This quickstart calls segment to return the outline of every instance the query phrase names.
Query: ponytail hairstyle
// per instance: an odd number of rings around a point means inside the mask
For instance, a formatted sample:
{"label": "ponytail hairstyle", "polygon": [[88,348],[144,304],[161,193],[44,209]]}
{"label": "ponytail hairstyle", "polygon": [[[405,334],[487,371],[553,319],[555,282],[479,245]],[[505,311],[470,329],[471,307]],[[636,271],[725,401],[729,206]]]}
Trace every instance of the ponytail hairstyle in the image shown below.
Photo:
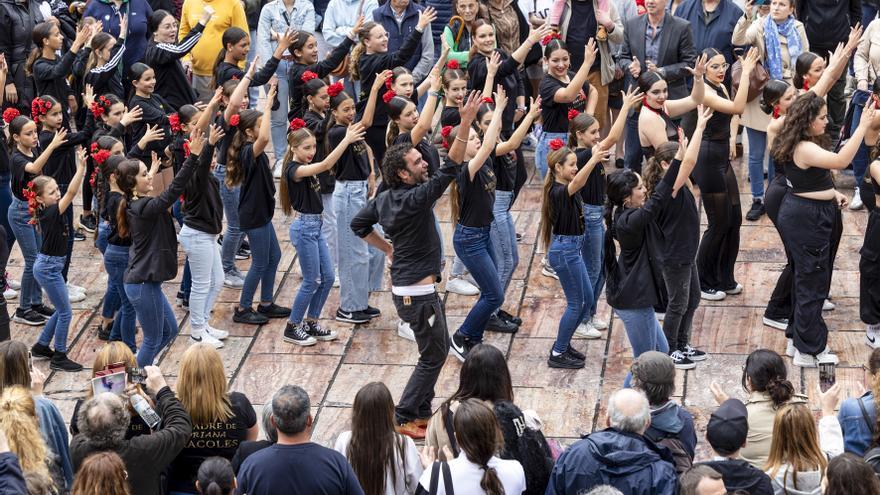
{"label": "ponytail hairstyle", "polygon": [[44,40],[50,37],[53,26],[56,27],[54,23],[47,21],[35,25],[32,31],[32,35],[33,47],[25,63],[25,72],[28,77],[33,76],[33,66],[36,60],[42,56],[42,49],[44,45]]}
{"label": "ponytail hairstyle", "polygon": [[484,132],[481,123],[488,112],[495,112],[495,106],[491,99],[492,98],[484,97],[482,102],[478,108],[476,117],[475,125],[482,138]]}
{"label": "ponytail hairstyle", "polygon": [[85,72],[88,72],[99,65],[97,51],[105,48],[114,38],[113,36],[105,32],[100,32],[95,34],[91,41],[90,46],[91,50],[85,67]]}
{"label": "ponytail hairstyle", "polygon": [[144,63],[140,62],[136,62],[130,67],[129,72],[129,79],[132,85],[134,85],[134,82],[139,81],[148,70],[153,70],[150,66]]}
{"label": "ponytail hairstyle", "polygon": [[[96,196],[98,200],[99,212],[104,211],[107,199],[104,193],[105,185],[110,183],[110,179],[112,175],[117,173],[118,166],[127,159],[125,156],[115,155],[111,155],[102,163],[96,164],[94,178],[95,176],[95,183],[93,187]],[[95,143],[101,145],[101,140],[107,138],[115,140],[116,139],[108,136],[103,136]],[[94,235],[97,239],[98,232]],[[109,145],[112,149],[113,144]]]}
{"label": "ponytail hairstyle", "polygon": [[[327,90],[330,100],[329,106],[325,114],[323,126],[325,132],[329,132],[330,128],[335,124],[332,112],[338,108],[343,103],[353,98],[344,91],[342,81],[329,85]],[[324,146],[324,156],[328,155],[331,151],[330,146],[329,139],[325,139],[323,144]]]}
{"label": "ponytail hairstyle", "polygon": [[661,162],[671,163],[678,151],[680,146],[678,142],[674,141],[668,141],[658,146],[654,155],[647,162],[643,169],[642,178],[645,184],[647,192],[649,198],[656,186],[665,175],[665,171],[662,166]]}
{"label": "ponytail hairstyle", "polygon": [[16,115],[8,109],[4,113],[4,120],[11,117],[7,122],[9,134],[8,141],[8,150],[15,150],[16,144],[13,135],[20,135],[23,131],[25,126],[29,123],[33,123],[32,119],[24,115]]}
{"label": "ponytail hairstyle", "polygon": [[314,36],[311,32],[302,30],[298,30],[294,32],[296,37],[294,43],[291,44],[289,48],[289,53],[293,56],[295,61],[298,63],[302,55],[296,55],[295,51],[300,50],[301,52],[307,43],[309,38],[313,38]]}
{"label": "ponytail hairstyle", "polygon": [[617,262],[616,257],[616,249],[614,241],[616,234],[614,226],[615,213],[617,208],[622,208],[626,199],[630,197],[634,188],[638,187],[639,179],[637,174],[629,169],[623,169],[607,175],[606,192],[606,202],[604,210],[604,217],[606,225],[606,231],[604,241],[604,262],[606,274],[615,268]]}
{"label": "ponytail hairstyle", "polygon": [[42,117],[46,115],[51,109],[60,104],[55,98],[49,95],[41,95],[43,96],[38,96],[32,100],[31,105],[32,118],[38,127],[42,127]]}
{"label": "ponytail hairstyle", "polygon": [[[647,95],[653,85],[660,81],[665,80],[659,72],[653,71],[644,71],[637,81],[639,90],[642,94]],[[656,109],[650,108],[645,102],[647,96],[644,96],[641,102],[635,106],[640,110],[643,105],[649,107],[649,109],[658,113],[663,112],[663,109]]]}
{"label": "ponytail hairstyle", "polygon": [[361,79],[361,76],[358,65],[359,60],[366,50],[365,42],[370,38],[370,34],[373,29],[380,25],[372,20],[368,22],[365,22],[357,32],[358,41],[350,54],[349,73],[350,76],[353,81],[357,81]]}
{"label": "ponytail hairstyle", "polygon": [[577,133],[586,131],[598,121],[593,116],[587,113],[581,113],[574,109],[570,109],[568,114],[569,122],[569,131],[568,144],[573,148],[577,148],[578,144]]}
{"label": "ponytail hairstyle", "polygon": [[247,32],[240,28],[234,26],[226,29],[223,34],[221,40],[222,44],[222,48],[219,52],[214,64],[214,67],[212,72],[213,78],[211,84],[212,89],[217,87],[217,68],[225,59],[227,52],[227,46],[236,44],[249,36]]}
{"label": "ponytail hairstyle", "polygon": [[55,180],[52,177],[44,175],[39,175],[27,183],[26,187],[22,192],[24,196],[28,201],[28,206],[29,214],[31,218],[27,223],[34,225],[38,225],[38,218],[40,213],[45,207],[36,199],[44,193],[47,186]]}
{"label": "ponytail hairstyle", "polygon": [[[495,27],[483,18],[476,18],[470,26],[470,30],[472,38],[475,38],[477,32],[480,27],[487,26],[491,28],[494,36],[495,34]],[[475,43],[472,42],[469,51],[469,60],[473,60],[475,56],[479,51]],[[496,47],[497,45],[497,36],[496,38]]]}
{"label": "ponytail hairstyle", "polygon": [[808,90],[809,86],[805,79],[806,74],[808,73],[814,61],[821,57],[813,52],[805,51],[798,56],[795,63],[795,73],[793,77],[793,84],[796,89],[801,89]]}
{"label": "ponytail hairstyle", "polygon": [[179,108],[177,113],[172,114],[168,116],[169,121],[172,131],[179,136],[185,136],[188,134],[183,128],[184,125],[190,124],[200,111],[195,105],[185,104]]}
{"label": "ponytail hairstyle", "polygon": [[399,135],[400,131],[398,121],[403,112],[412,102],[404,97],[398,96],[393,96],[386,102],[387,106],[387,111],[389,118],[389,122],[386,137],[386,145],[390,146]]}
{"label": "ponytail hairstyle", "polygon": [[226,164],[226,175],[225,180],[227,187],[232,188],[240,184],[244,178],[244,174],[241,167],[239,154],[242,148],[247,141],[246,130],[255,128],[258,120],[262,116],[261,112],[250,109],[246,109],[235,115],[230,120],[230,126],[237,130],[227,151]]}
{"label": "ponytail hairstyle", "polygon": [[[324,80],[319,78],[313,73],[307,71],[302,78],[305,82],[302,87],[302,91],[303,97],[302,106],[309,110],[310,106],[309,98],[313,98],[318,95],[321,89],[327,87],[327,85]],[[314,75],[313,78],[306,79],[308,75]]]}
{"label": "ponytail hairstyle", "polygon": [[769,115],[773,115],[775,119],[777,116],[775,109],[782,97],[789,88],[789,84],[781,80],[769,80],[762,91],[760,102],[760,107],[763,112]]}
{"label": "ponytail hairstyle", "polygon": [[314,135],[305,125],[301,119],[294,119],[287,136],[288,147],[282,162],[282,175],[279,181],[279,200],[281,204],[283,213],[288,216],[292,215],[293,211],[292,203],[290,199],[286,172],[288,164],[294,161],[294,156],[293,149],[299,147],[310,137],[314,137]]}
{"label": "ponytail hairstyle", "polygon": [[453,428],[458,445],[468,460],[483,469],[483,475],[479,485],[487,495],[504,495],[504,489],[495,469],[487,464],[503,444],[502,434],[493,409],[482,400],[471,398],[461,402],[453,418]]}
{"label": "ponytail hairstyle", "polygon": [[[130,236],[129,227],[127,219],[127,202],[136,198],[136,192],[135,190],[137,177],[140,171],[141,161],[137,160],[126,159],[117,165],[116,172],[116,182],[123,195],[122,199],[115,214],[116,215],[118,235],[122,238],[126,238]],[[107,213],[112,215],[112,212]]]}
{"label": "ponytail hairstyle", "polygon": [[546,249],[549,249],[553,225],[553,218],[554,212],[549,198],[551,189],[556,182],[556,173],[555,166],[564,163],[570,155],[574,155],[573,151],[562,143],[562,140],[553,140],[550,142],[551,150],[547,156],[548,170],[547,174],[544,180],[542,197],[541,214],[542,223],[541,226],[541,240]]}
{"label": "ponytail hairstyle", "polygon": [[741,380],[742,387],[748,393],[755,392],[766,393],[772,400],[775,409],[790,401],[794,394],[794,388],[792,384],[787,378],[787,369],[781,356],[772,350],[764,349],[758,349],[749,354],[746,360]]}
{"label": "ponytail hairstyle", "polygon": [[235,487],[235,477],[233,469],[229,460],[221,457],[210,457],[203,462],[200,466],[197,473],[197,483],[199,492],[204,495],[228,495],[232,493]]}

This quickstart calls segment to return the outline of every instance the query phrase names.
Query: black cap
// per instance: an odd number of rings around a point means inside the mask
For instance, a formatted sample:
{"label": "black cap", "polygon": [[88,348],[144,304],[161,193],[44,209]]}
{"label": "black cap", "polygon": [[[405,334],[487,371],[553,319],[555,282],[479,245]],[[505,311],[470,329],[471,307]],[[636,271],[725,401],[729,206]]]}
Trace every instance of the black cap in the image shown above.
{"label": "black cap", "polygon": [[707,427],[706,437],[709,443],[716,452],[723,454],[729,454],[740,450],[746,441],[748,432],[748,414],[744,404],[739,399],[728,399],[711,414]]}

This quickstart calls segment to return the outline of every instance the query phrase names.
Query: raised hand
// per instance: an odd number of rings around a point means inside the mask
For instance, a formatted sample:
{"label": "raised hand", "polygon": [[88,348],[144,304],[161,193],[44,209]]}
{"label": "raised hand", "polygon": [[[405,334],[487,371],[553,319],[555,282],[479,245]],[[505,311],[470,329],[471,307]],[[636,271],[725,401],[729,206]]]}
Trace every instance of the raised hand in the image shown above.
{"label": "raised hand", "polygon": [[152,142],[161,140],[165,138],[164,130],[158,125],[152,126],[147,124],[145,133],[141,140],[145,144]]}
{"label": "raised hand", "polygon": [[88,155],[88,151],[84,148],[82,146],[78,146],[76,152],[76,172],[84,171],[86,166]]}
{"label": "raised hand", "polygon": [[497,71],[501,64],[500,52],[494,51],[487,61],[487,71],[488,75],[494,77]]}
{"label": "raised hand", "polygon": [[265,113],[268,115],[271,111],[274,104],[274,100],[277,93],[277,80],[274,75],[269,84],[269,88],[267,93],[266,100],[264,105]]}
{"label": "raised hand", "polygon": [[127,109],[123,114],[121,118],[120,122],[123,127],[126,127],[133,123],[141,120],[143,111],[137,104],[131,109]]}
{"label": "raised hand", "polygon": [[508,98],[504,89],[502,85],[498,84],[496,88],[496,92],[494,94],[494,99],[496,109],[504,109],[507,104]]}
{"label": "raised hand", "polygon": [[701,129],[705,129],[705,127],[714,112],[712,108],[702,105],[698,105],[697,110],[698,117],[697,124],[697,128]]}
{"label": "raised hand", "polygon": [[740,57],[740,59],[743,73],[751,73],[755,68],[758,62],[759,58],[759,53],[756,47],[753,47],[749,49],[745,58]]}
{"label": "raised hand", "polygon": [[53,150],[58,148],[62,144],[66,143],[67,139],[68,131],[64,128],[62,128],[56,132],[52,139],[47,148]]}
{"label": "raised hand", "polygon": [[298,37],[295,30],[287,30],[283,35],[279,34],[278,45],[285,50],[291,46],[296,42]]}
{"label": "raised hand", "polygon": [[83,95],[83,101],[86,108],[90,107],[95,100],[94,90],[92,85],[86,83]]}
{"label": "raised hand", "polygon": [[540,42],[543,38],[553,32],[553,27],[549,24],[549,20],[538,27],[531,29],[529,33],[528,38],[532,43],[536,43]]}
{"label": "raised hand", "polygon": [[202,10],[202,14],[198,22],[205,25],[211,20],[215,13],[215,11],[210,5],[205,5]]}
{"label": "raised hand", "polygon": [[530,98],[530,104],[529,111],[527,115],[535,119],[540,116],[541,108],[541,100],[542,102],[540,95],[536,98]]}
{"label": "raised hand", "polygon": [[482,92],[477,90],[471,92],[468,97],[462,105],[459,112],[462,125],[470,125],[475,120],[477,112],[482,102]]}
{"label": "raised hand", "polygon": [[596,59],[598,53],[597,48],[596,42],[594,38],[590,38],[587,42],[585,46],[584,59],[583,66],[592,67],[593,63]]}
{"label": "raised hand", "polygon": [[392,70],[388,69],[376,74],[375,80],[371,89],[374,92],[380,91],[386,85],[386,81],[390,79],[393,74]]}
{"label": "raised hand", "polygon": [[194,155],[198,155],[202,152],[204,145],[206,141],[205,134],[203,130],[199,128],[195,128],[190,134],[190,138],[189,143],[190,152]]}
{"label": "raised hand", "polygon": [[641,66],[639,60],[634,58],[629,66],[629,70],[630,74],[633,79],[638,79],[641,73]]}
{"label": "raised hand", "polygon": [[365,21],[364,16],[361,15],[357,18],[352,30],[349,34],[349,38],[356,40],[357,38],[357,34],[360,29],[363,25]]}
{"label": "raised hand", "polygon": [[214,146],[221,140],[225,137],[225,132],[222,127],[215,124],[210,125],[210,132],[208,142],[212,146]]}
{"label": "raised hand", "polygon": [[417,24],[417,29],[422,32],[427,26],[437,18],[436,10],[432,7],[428,7],[419,12],[419,18]]}
{"label": "raised hand", "polygon": [[709,58],[704,54],[697,58],[695,63],[695,67],[693,68],[686,67],[686,71],[687,70],[696,78],[702,79],[706,71],[707,63]]}
{"label": "raised hand", "polygon": [[362,124],[358,122],[351,125],[347,128],[343,141],[347,145],[361,140],[364,138],[366,130]]}
{"label": "raised hand", "polygon": [[636,105],[643,98],[644,94],[638,90],[637,86],[632,86],[629,90],[622,95],[623,105],[623,109],[629,109]]}

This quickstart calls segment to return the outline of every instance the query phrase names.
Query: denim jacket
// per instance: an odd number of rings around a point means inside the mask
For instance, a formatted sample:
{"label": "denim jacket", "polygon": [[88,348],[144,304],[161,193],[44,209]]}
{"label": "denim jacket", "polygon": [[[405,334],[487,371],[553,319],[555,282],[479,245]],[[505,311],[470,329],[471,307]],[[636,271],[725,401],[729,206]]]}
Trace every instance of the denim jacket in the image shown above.
{"label": "denim jacket", "polygon": [[55,455],[62,472],[67,489],[72,488],[74,473],[70,455],[68,434],[64,420],[54,403],[44,396],[40,395],[34,397],[39,424],[41,433],[47,445]]}
{"label": "denim jacket", "polygon": [[257,31],[256,50],[263,64],[270,59],[277,45],[277,41],[270,40],[271,32],[282,33],[290,29],[314,32],[316,28],[316,13],[311,0],[295,0],[292,13],[288,15],[283,0],[273,0],[265,5],[260,13]]}
{"label": "denim jacket", "polygon": [[[838,418],[843,434],[845,452],[852,453],[861,457],[870,449],[873,443],[872,427],[876,422],[876,412],[873,393],[869,391],[859,398],[849,398],[843,401],[839,409]],[[872,424],[867,424],[858,401],[861,401]]]}

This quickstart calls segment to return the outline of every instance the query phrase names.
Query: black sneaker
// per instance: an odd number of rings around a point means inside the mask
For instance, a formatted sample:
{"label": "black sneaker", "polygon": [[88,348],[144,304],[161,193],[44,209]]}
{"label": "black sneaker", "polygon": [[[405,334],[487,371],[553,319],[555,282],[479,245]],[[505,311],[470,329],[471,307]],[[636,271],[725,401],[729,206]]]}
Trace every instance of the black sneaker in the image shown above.
{"label": "black sneaker", "polygon": [[486,331],[490,331],[495,332],[509,334],[516,333],[520,327],[510,322],[504,320],[497,315],[492,315],[489,321],[486,326]]}
{"label": "black sneaker", "polygon": [[450,349],[455,357],[457,357],[461,362],[465,361],[471,349],[478,344],[473,342],[458,331],[456,331],[451,339]]}
{"label": "black sneaker", "polygon": [[317,340],[308,334],[307,331],[308,326],[306,322],[302,322],[297,325],[287,321],[283,336],[283,341],[304,347],[308,346],[312,346],[316,344]]}
{"label": "black sneaker", "polygon": [[30,308],[27,309],[17,308],[13,317],[13,321],[19,323],[31,326],[40,326],[45,324],[47,319],[46,317]]}
{"label": "black sneaker", "polygon": [[316,321],[310,321],[306,321],[307,326],[306,331],[309,335],[320,341],[329,341],[336,340],[338,337],[337,332],[323,327]]}
{"label": "black sneaker", "polygon": [[790,322],[788,318],[773,318],[764,316],[762,320],[763,324],[767,326],[781,330],[786,330]]}
{"label": "black sneaker", "polygon": [[55,313],[55,309],[44,304],[37,304],[39,305],[34,305],[30,308],[44,317],[49,318]]}
{"label": "black sneaker", "polygon": [[366,309],[362,311],[371,318],[375,318],[380,316],[381,315],[381,311],[377,308],[368,305]]}
{"label": "black sneaker", "polygon": [[618,169],[623,169],[625,164],[624,159],[622,158],[617,158],[615,161],[615,167]]}
{"label": "black sneaker", "polygon": [[343,311],[341,308],[337,310],[335,317],[337,321],[348,323],[361,324],[369,322],[371,318],[368,314],[362,311],[353,311],[349,312]]}
{"label": "black sneaker", "polygon": [[50,369],[68,372],[78,372],[83,370],[83,366],[69,359],[66,353],[55,351],[50,362]]}
{"label": "black sneaker", "polygon": [[689,344],[681,351],[683,355],[692,361],[696,362],[706,360],[708,356],[706,352],[696,349]]}
{"label": "black sneaker", "polygon": [[250,252],[246,251],[242,248],[240,248],[236,254],[235,257],[236,260],[246,260],[250,258]]}
{"label": "black sneaker", "polygon": [[54,351],[50,347],[43,345],[38,342],[33,345],[31,349],[31,355],[35,358],[41,358],[52,359],[54,355]]}
{"label": "black sneaker", "polygon": [[564,352],[559,355],[553,355],[552,351],[548,361],[548,366],[552,368],[571,369],[579,369],[585,367],[585,359],[579,359],[568,351]]}
{"label": "black sneaker", "polygon": [[113,323],[112,321],[106,326],[102,325],[104,324],[99,324],[97,334],[99,340],[105,341],[109,341]]}
{"label": "black sneaker", "polygon": [[79,219],[80,225],[86,232],[90,233],[94,233],[97,227],[96,219],[94,215],[87,215],[89,216],[80,215]]}
{"label": "black sneaker", "polygon": [[255,312],[251,307],[243,310],[239,308],[235,308],[233,317],[233,321],[239,323],[257,325],[266,324],[269,320],[268,316]]}
{"label": "black sneaker", "polygon": [[677,350],[671,353],[670,356],[673,362],[676,369],[680,369],[687,370],[695,368],[696,364],[686,356],[681,351]]}
{"label": "black sneaker", "polygon": [[514,235],[516,235],[516,241],[518,242],[522,242],[523,240],[523,234],[518,232]]}
{"label": "black sneaker", "polygon": [[[81,226],[80,228],[76,229],[73,235],[74,241],[85,241],[86,239],[85,232],[84,234],[84,230]],[[77,366],[79,366],[78,363]]]}
{"label": "black sneaker", "polygon": [[251,248],[249,242],[246,240],[242,240],[240,247],[240,252],[241,252],[245,254],[249,257],[251,256],[252,252],[251,253]]}
{"label": "black sneaker", "polygon": [[261,314],[269,318],[285,318],[290,317],[291,309],[282,307],[274,303],[265,306],[261,304],[257,306],[257,311]]}
{"label": "black sneaker", "polygon": [[576,349],[570,344],[566,351],[569,354],[577,359],[584,361],[585,361],[586,356],[582,353]]}
{"label": "black sneaker", "polygon": [[761,199],[754,199],[750,209],[745,216],[748,221],[756,221],[760,219],[766,212],[765,205]]}
{"label": "black sneaker", "polygon": [[522,323],[522,319],[511,314],[503,310],[498,310],[498,316],[503,320],[513,324],[520,327]]}
{"label": "black sneaker", "polygon": [[189,310],[189,299],[183,291],[179,291],[176,295],[176,304],[180,307],[186,310]]}

